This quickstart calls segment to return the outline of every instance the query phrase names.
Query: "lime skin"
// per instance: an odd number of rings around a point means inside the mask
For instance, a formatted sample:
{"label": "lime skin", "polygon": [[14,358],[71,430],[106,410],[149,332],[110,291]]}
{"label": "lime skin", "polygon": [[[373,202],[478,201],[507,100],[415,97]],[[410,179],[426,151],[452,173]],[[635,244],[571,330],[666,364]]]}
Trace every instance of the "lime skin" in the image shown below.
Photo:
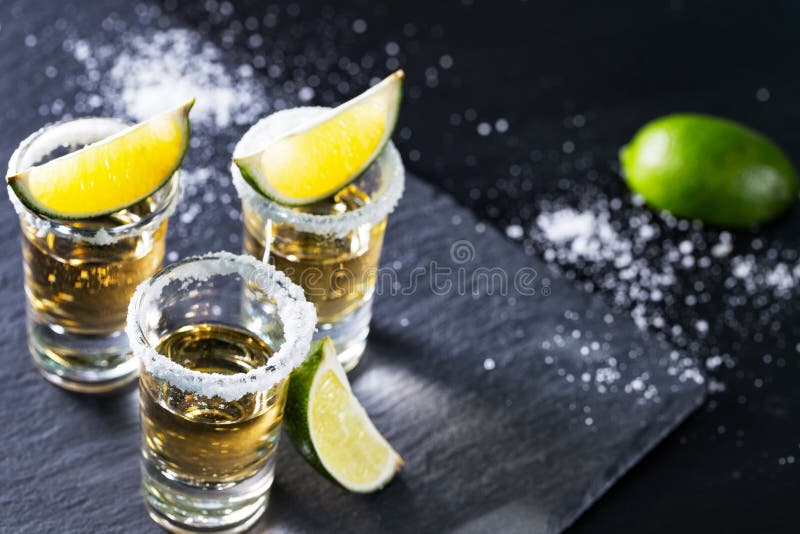
{"label": "lime skin", "polygon": [[721,227],[747,227],[774,219],[794,203],[798,188],[797,173],[785,153],[767,137],[747,127],[729,120],[706,115],[685,113],[669,115],[649,122],[638,131],[629,144],[622,148],[619,155],[623,175],[630,188],[654,208],[668,211],[679,217],[696,219]]}
{"label": "lime skin", "polygon": [[300,455],[320,473],[336,484],[341,485],[325,469],[316,451],[312,441],[310,429],[308,425],[309,417],[309,398],[315,375],[324,358],[325,343],[328,337],[312,343],[306,360],[292,372],[289,384],[288,392],[283,421],[284,428],[290,440]]}

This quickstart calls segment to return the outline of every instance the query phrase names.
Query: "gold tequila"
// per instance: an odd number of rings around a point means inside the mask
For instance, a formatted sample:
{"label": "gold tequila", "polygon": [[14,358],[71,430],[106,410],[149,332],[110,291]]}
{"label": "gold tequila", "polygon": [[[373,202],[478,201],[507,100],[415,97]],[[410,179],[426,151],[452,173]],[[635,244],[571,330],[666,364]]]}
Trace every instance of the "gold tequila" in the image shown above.
{"label": "gold tequila", "polygon": [[[281,204],[264,196],[248,184],[236,165],[232,165],[233,182],[242,200],[244,225],[244,251],[260,259],[264,259],[286,274],[305,291],[307,300],[315,305],[317,313],[316,339],[327,336],[332,339],[340,362],[347,371],[354,368],[365,350],[387,217],[402,196],[405,178],[401,158],[390,141],[375,160],[354,182],[331,197],[307,206],[295,207]],[[328,108],[302,107],[277,112],[263,119],[247,131],[234,150],[234,158],[255,153],[271,140],[277,139],[299,125],[308,122],[326,112]]]}
{"label": "gold tequila", "polygon": [[[35,364],[47,380],[67,389],[84,392],[104,392],[123,385],[136,377],[139,370],[124,332],[128,303],[138,283],[155,273],[163,261],[168,217],[177,201],[178,177],[174,175],[163,187],[135,205],[107,216],[74,220],[51,219],[26,208],[10,189],[9,194],[18,212],[22,234],[23,265],[27,303],[27,323],[29,348]],[[9,163],[9,173],[13,174],[48,161],[115,134],[129,125],[124,122],[113,119],[90,118],[64,122],[46,127],[27,138],[13,154]]]}
{"label": "gold tequila", "polygon": [[263,513],[272,485],[289,373],[303,362],[308,352],[315,322],[314,309],[298,287],[271,266],[249,256],[219,252],[175,262],[141,284],[134,293],[129,309],[127,331],[132,348],[141,363],[140,400],[142,431],[142,488],[151,519],[171,531],[240,532],[250,527]]}
{"label": "gold tequila", "polygon": [[[270,236],[266,237],[267,223],[245,203],[244,208],[244,247],[246,252],[258,258],[264,257],[265,243],[270,243],[268,261],[303,288],[307,299],[316,306],[318,323],[334,323],[351,313],[373,295],[386,223],[385,219],[376,224],[358,227],[344,236],[334,236],[310,232],[298,231],[293,225],[285,223],[273,223],[269,225]],[[351,185],[330,198],[311,205],[296,209],[305,213],[328,216],[347,213],[361,208],[369,202],[369,196],[355,185]]]}
{"label": "gold tequila", "polygon": [[[33,312],[39,320],[58,325],[66,331],[77,334],[109,334],[124,329],[128,303],[137,285],[156,271],[164,258],[167,223],[165,219],[154,231],[128,237],[106,246],[77,241],[48,232],[42,236],[37,235],[36,229],[24,224],[22,242],[26,291]],[[132,208],[106,217],[72,223],[77,228],[93,230],[137,223],[154,210],[154,201],[149,199]]]}
{"label": "gold tequila", "polygon": [[[207,397],[180,389],[143,372],[140,384],[141,415],[145,455],[172,478],[194,486],[215,486],[228,484],[247,479],[258,471],[273,452],[277,444],[288,382],[284,380],[269,390],[247,394],[233,401],[226,401],[218,397]],[[215,323],[189,324],[165,335],[155,350],[187,369],[208,373],[240,374],[265,365],[274,352],[264,341],[243,329]]]}

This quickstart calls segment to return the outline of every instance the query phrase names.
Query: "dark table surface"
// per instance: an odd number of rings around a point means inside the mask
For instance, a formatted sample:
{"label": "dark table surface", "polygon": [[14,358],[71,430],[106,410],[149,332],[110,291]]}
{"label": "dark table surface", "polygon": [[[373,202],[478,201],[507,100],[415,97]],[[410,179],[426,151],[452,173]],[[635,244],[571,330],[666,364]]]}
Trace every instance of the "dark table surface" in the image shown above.
{"label": "dark table surface", "polygon": [[[342,35],[336,52],[356,57],[366,49],[385,59],[387,42],[398,43],[400,63],[409,73],[409,92],[399,126],[398,144],[411,170],[440,185],[477,214],[504,228],[512,224],[533,227],[542,199],[562,200],[574,206],[595,192],[623,199],[625,209],[635,210],[617,172],[616,152],[645,121],[671,112],[694,111],[726,116],[769,134],[800,164],[800,70],[799,5],[791,2],[691,2],[680,0],[565,3],[464,0],[460,2],[337,2],[337,11],[350,21],[361,17],[368,25],[364,35]],[[704,407],[662,443],[574,525],[573,532],[792,532],[798,525],[794,505],[800,484],[800,399],[800,363],[797,289],[779,298],[771,294],[750,296],[731,321],[724,276],[710,269],[695,268],[679,272],[672,302],[649,309],[666,317],[664,332],[679,324],[685,334],[670,340],[701,362],[715,355],[730,355],[709,371],[720,385]],[[800,246],[800,209],[796,205],[788,215],[762,229],[733,233],[734,252],[764,260],[772,248],[795,258]],[[478,123],[494,124],[500,117],[508,120],[508,132],[479,135]],[[701,279],[708,300],[698,305],[687,305],[684,296],[697,293],[694,282]],[[605,272],[564,267],[580,280],[601,280]],[[299,2],[300,17],[315,18],[325,9],[314,3]],[[260,2],[236,4],[237,18],[260,13]],[[186,20],[203,26],[205,17],[202,11],[182,11]],[[225,23],[209,25],[211,34],[224,39]],[[533,255],[542,251],[531,238],[520,244]],[[713,244],[718,232],[705,230],[701,239]],[[694,328],[699,319],[711,325],[706,335]],[[452,57],[450,69],[442,68],[442,56]],[[645,253],[661,254],[659,241]],[[584,126],[576,127],[575,116],[584,117]],[[753,251],[756,238],[767,245]],[[432,66],[438,75],[429,82]]]}
{"label": "dark table surface", "polygon": [[[260,2],[163,3],[159,12],[142,7],[140,16],[158,19],[160,10],[183,20],[223,47],[250,59],[262,47],[278,46],[285,54],[316,53],[334,42],[336,55],[353,58],[372,53],[377,65],[354,76],[354,85],[397,65],[408,71],[409,85],[396,141],[410,170],[445,189],[477,215],[504,229],[517,224],[525,230],[517,246],[535,256],[548,249],[535,234],[536,218],[547,202],[582,207],[593,198],[620,198],[625,218],[647,209],[633,203],[617,173],[616,152],[643,122],[677,110],[719,114],[745,123],[773,137],[795,161],[800,161],[800,74],[797,65],[800,37],[795,28],[800,12],[795,3],[667,2],[615,2],[613,6],[601,3],[487,2],[466,0],[461,2],[336,2],[336,8],[313,2],[282,3],[268,9]],[[797,289],[793,285],[780,291],[746,290],[725,285],[733,257],[750,257],[755,264],[775,267],[778,259],[793,268],[800,246],[798,207],[762,229],[732,232],[733,252],[709,266],[680,269],[666,299],[645,306],[648,325],[688,356],[708,366],[714,390],[703,408],[682,425],[621,480],[570,529],[575,532],[792,532],[798,528],[793,507],[800,484],[800,391],[795,384],[800,377]],[[553,267],[614,304],[616,294],[603,283],[614,269],[563,262]],[[46,23],[18,2],[5,11],[14,17],[0,21],[0,33],[36,34]],[[277,35],[288,25],[297,30],[275,42],[248,42],[247,18],[264,20],[265,12],[280,22],[272,31]],[[337,83],[348,76],[347,65],[337,61],[324,66],[330,74],[317,89],[314,103],[338,102]],[[654,258],[687,233],[664,227],[660,236],[641,253]],[[700,247],[718,242],[718,229],[695,230],[689,238]],[[6,76],[12,76],[23,57],[0,57]],[[620,313],[634,310],[635,301],[616,299]],[[28,132],[6,111],[7,129]],[[51,46],[39,32],[40,46]],[[25,91],[26,80],[19,80],[18,90]]]}

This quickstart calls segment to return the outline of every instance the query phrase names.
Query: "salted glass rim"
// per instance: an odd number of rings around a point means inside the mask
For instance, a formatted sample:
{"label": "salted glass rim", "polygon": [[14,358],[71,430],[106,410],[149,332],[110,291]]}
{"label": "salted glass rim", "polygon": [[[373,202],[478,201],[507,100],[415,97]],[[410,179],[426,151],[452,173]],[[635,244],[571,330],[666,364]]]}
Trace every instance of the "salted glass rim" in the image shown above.
{"label": "salted glass rim", "polygon": [[[246,255],[239,255],[228,252],[214,252],[190,257],[170,265],[138,285],[129,305],[126,331],[134,354],[150,374],[179,388],[209,397],[218,396],[230,402],[247,394],[268,390],[289,376],[291,372],[306,359],[316,323],[316,313],[313,304],[306,301],[303,290],[273,266]],[[189,282],[206,281],[214,276],[237,275],[253,284],[275,302],[278,318],[282,324],[284,341],[264,365],[246,372],[229,375],[218,373],[205,373],[184,367],[156,351],[147,334],[147,321],[154,321],[148,305],[158,298],[169,284],[176,281],[182,282],[178,290],[185,290]]]}
{"label": "salted glass rim", "polygon": [[[231,163],[231,171],[234,185],[241,199],[245,202],[264,219],[293,225],[298,231],[338,236],[342,236],[365,224],[375,225],[389,215],[395,208],[403,194],[405,183],[405,173],[400,155],[393,143],[389,141],[373,164],[378,165],[383,183],[381,187],[367,204],[354,210],[335,215],[323,215],[299,212],[291,207],[266,198],[247,183],[235,163]],[[327,107],[297,107],[276,112],[260,120],[245,133],[234,149],[234,157],[240,157],[255,152],[293,127],[331,109]]]}
{"label": "salted glass rim", "polygon": [[[181,170],[177,170],[161,188],[154,193],[157,201],[157,209],[138,220],[127,224],[105,227],[96,230],[77,227],[67,220],[55,219],[32,211],[24,205],[10,186],[6,188],[8,196],[17,214],[36,230],[37,236],[43,236],[51,232],[63,238],[95,245],[111,245],[123,239],[132,237],[153,229],[175,212],[180,196],[180,178]],[[85,145],[108,137],[133,124],[116,118],[92,117],[68,119],[46,125],[26,137],[14,151],[8,163],[7,176],[20,172],[34,165],[44,156],[59,148],[76,144]]]}

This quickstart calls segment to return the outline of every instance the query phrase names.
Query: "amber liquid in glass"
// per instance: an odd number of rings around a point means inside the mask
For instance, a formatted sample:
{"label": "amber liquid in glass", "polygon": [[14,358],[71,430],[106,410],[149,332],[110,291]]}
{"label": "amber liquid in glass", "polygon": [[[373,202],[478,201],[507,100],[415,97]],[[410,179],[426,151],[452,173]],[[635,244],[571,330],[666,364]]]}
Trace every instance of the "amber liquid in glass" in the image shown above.
{"label": "amber liquid in glass", "polygon": [[[219,397],[208,397],[180,389],[143,371],[140,381],[140,402],[145,456],[170,478],[191,485],[203,487],[224,487],[252,476],[266,462],[277,446],[288,381],[284,381],[269,390],[245,395],[233,401],[226,401]],[[246,330],[216,323],[189,324],[162,337],[157,351],[184,367],[201,372],[229,374],[244,373],[267,364],[273,352],[269,345]]]}

